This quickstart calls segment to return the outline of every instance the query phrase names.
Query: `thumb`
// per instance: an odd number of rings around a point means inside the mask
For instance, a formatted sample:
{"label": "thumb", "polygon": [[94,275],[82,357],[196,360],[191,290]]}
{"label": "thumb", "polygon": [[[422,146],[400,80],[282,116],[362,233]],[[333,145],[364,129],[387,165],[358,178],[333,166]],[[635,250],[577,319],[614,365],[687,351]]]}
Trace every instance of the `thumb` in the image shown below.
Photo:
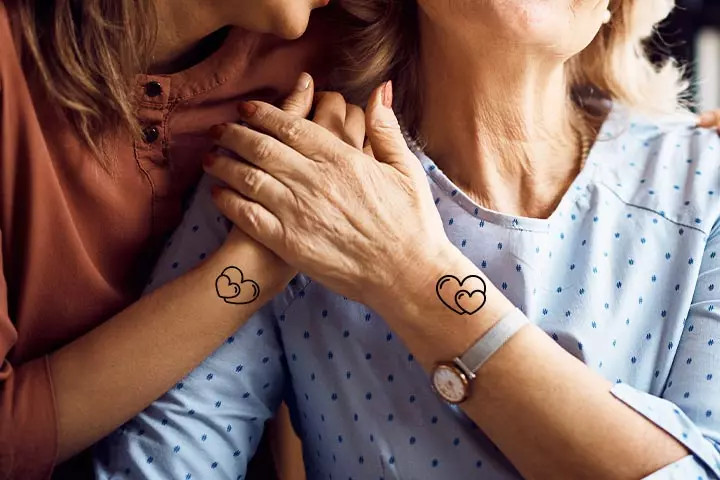
{"label": "thumb", "polygon": [[374,157],[380,161],[391,164],[404,161],[407,151],[407,146],[397,118],[392,110],[393,92],[392,82],[390,81],[377,88],[371,95],[366,112],[366,130]]}
{"label": "thumb", "polygon": [[304,118],[308,117],[313,105],[314,89],[314,82],[312,77],[307,73],[303,72],[300,76],[293,92],[286,98],[282,104],[281,109],[286,113]]}

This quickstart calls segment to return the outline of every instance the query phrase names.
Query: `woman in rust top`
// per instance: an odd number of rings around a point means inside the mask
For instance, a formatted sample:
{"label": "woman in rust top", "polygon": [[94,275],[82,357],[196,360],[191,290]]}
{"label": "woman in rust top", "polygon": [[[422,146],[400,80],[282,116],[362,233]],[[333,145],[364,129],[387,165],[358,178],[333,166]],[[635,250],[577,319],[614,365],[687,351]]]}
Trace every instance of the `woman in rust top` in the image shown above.
{"label": "woman in rust top", "polygon": [[[246,319],[250,308],[203,302],[214,288],[217,271],[242,256],[244,269],[261,286],[261,302],[273,297],[294,274],[272,254],[237,233],[199,268],[135,304],[159,247],[181,217],[182,202],[200,175],[200,157],[211,144],[204,134],[209,125],[236,120],[236,103],[247,98],[275,101],[294,89],[300,71],[312,69],[313,34],[293,43],[279,40],[299,37],[305,29],[311,9],[327,4],[327,0],[84,0],[0,0],[0,237],[2,241],[0,300],[0,479],[49,478],[54,466],[87,447],[144,408],[202,360]],[[212,319],[214,323],[198,323],[197,318]],[[301,77],[300,90],[309,86]]]}
{"label": "woman in rust top", "polygon": [[[292,275],[270,252],[237,234],[201,268],[135,304],[153,265],[155,254],[182,215],[182,203],[201,173],[200,159],[211,143],[204,134],[209,125],[237,119],[236,104],[244,97],[276,101],[292,91],[302,70],[312,70],[313,34],[289,43],[304,32],[312,9],[326,5],[328,0],[209,0],[199,3],[192,0],[1,0],[0,11],[0,237],[2,241],[0,303],[0,480],[49,478],[55,465],[78,453],[136,414],[195,366],[240,325],[247,315],[246,310],[199,301],[214,286],[217,267],[240,255],[269,300]],[[214,318],[214,323],[198,323],[196,318]],[[200,317],[198,312],[210,309],[217,313]]]}

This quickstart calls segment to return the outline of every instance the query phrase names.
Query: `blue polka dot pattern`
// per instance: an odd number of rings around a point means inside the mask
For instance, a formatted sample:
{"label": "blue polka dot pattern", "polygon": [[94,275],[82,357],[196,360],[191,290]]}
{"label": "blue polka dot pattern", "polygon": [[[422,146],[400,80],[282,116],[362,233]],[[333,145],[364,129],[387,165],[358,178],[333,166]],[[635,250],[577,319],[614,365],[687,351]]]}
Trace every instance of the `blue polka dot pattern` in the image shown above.
{"label": "blue polka dot pattern", "polygon": [[[720,287],[720,225],[720,195],[708,193],[720,191],[720,142],[714,132],[696,130],[687,122],[673,118],[654,124],[617,107],[604,126],[587,162],[549,219],[522,218],[491,211],[476,204],[424,155],[420,156],[448,236],[526,315],[562,347],[614,384],[611,393],[684,444],[692,454],[649,476],[653,479],[720,479]],[[383,319],[366,307],[334,294],[301,274],[286,289],[166,395],[108,438],[99,448],[95,463],[99,478],[242,478],[267,420],[285,395],[303,443],[309,479],[374,478],[479,478],[498,480],[519,478],[512,466],[462,411],[444,404],[432,392],[425,373]],[[193,267],[223,242],[228,226],[215,210],[209,195],[211,180],[204,179],[183,223],[161,259],[149,288],[155,288]]]}

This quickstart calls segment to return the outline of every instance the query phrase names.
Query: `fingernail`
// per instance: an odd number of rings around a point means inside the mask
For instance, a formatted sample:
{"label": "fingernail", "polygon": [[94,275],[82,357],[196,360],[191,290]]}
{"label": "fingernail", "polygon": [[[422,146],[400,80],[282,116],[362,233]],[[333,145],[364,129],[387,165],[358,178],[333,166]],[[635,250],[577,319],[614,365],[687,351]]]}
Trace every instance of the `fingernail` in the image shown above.
{"label": "fingernail", "polygon": [[218,196],[222,189],[221,188],[221,187],[217,185],[213,185],[211,188],[211,196],[215,198]]}
{"label": "fingernail", "polygon": [[238,111],[243,118],[249,118],[253,116],[256,112],[258,107],[254,104],[249,102],[242,102],[237,107]]}
{"label": "fingernail", "polygon": [[204,167],[208,167],[206,168],[212,167],[215,162],[217,158],[216,154],[209,152],[204,155],[202,162]]}
{"label": "fingernail", "polygon": [[302,92],[308,89],[312,80],[310,75],[304,72],[300,75],[298,82],[296,86],[296,90],[299,92]]}
{"label": "fingernail", "polygon": [[384,86],[382,92],[382,102],[384,106],[388,108],[392,108],[393,102],[393,86],[392,81],[388,81]]}
{"label": "fingernail", "polygon": [[219,124],[211,127],[208,131],[208,136],[209,136],[214,139],[217,140],[221,139],[225,130],[225,125],[221,124]]}

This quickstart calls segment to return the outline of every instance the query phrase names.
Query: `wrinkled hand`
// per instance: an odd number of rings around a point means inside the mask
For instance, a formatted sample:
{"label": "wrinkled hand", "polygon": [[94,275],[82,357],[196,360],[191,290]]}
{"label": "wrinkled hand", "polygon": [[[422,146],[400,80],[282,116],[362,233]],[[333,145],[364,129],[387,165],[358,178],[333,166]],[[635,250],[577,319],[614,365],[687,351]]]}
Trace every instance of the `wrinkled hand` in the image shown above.
{"label": "wrinkled hand", "polygon": [[[395,289],[414,288],[413,281],[422,276],[422,259],[441,254],[448,243],[421,164],[408,148],[391,107],[392,87],[387,83],[373,93],[365,116],[368,138],[376,159],[358,149],[362,142],[351,145],[339,139],[324,127],[261,102],[243,103],[239,109],[247,125],[221,125],[217,143],[225,149],[233,151],[246,163],[222,156],[206,167],[207,171],[225,181],[233,189],[217,189],[213,194],[220,210],[241,229],[273,251],[285,261],[339,293],[371,305],[370,297]],[[332,96],[335,107],[328,111],[319,104],[316,115],[324,125],[346,125],[355,110],[350,107],[343,108],[340,96]]]}
{"label": "wrinkled hand", "polygon": [[[359,107],[352,105],[347,105],[341,95],[329,92],[322,92],[315,95],[313,79],[307,74],[302,74],[295,89],[285,100],[279,108],[288,115],[299,118],[307,118],[315,105],[316,111],[313,121],[325,127],[340,139],[357,148],[362,149],[365,136],[365,118],[364,111]],[[265,262],[267,266],[278,274],[285,281],[281,282],[283,286],[298,272],[239,228],[233,227],[224,243],[224,248],[233,249],[245,247],[250,244],[262,250],[262,254],[266,256]],[[216,157],[221,156],[216,152],[210,152],[206,157],[204,163],[214,163]],[[216,135],[218,129],[211,129],[211,135]]]}
{"label": "wrinkled hand", "polygon": [[720,135],[720,110],[711,111],[705,112],[698,117],[698,126],[705,128],[713,128],[717,130]]}

